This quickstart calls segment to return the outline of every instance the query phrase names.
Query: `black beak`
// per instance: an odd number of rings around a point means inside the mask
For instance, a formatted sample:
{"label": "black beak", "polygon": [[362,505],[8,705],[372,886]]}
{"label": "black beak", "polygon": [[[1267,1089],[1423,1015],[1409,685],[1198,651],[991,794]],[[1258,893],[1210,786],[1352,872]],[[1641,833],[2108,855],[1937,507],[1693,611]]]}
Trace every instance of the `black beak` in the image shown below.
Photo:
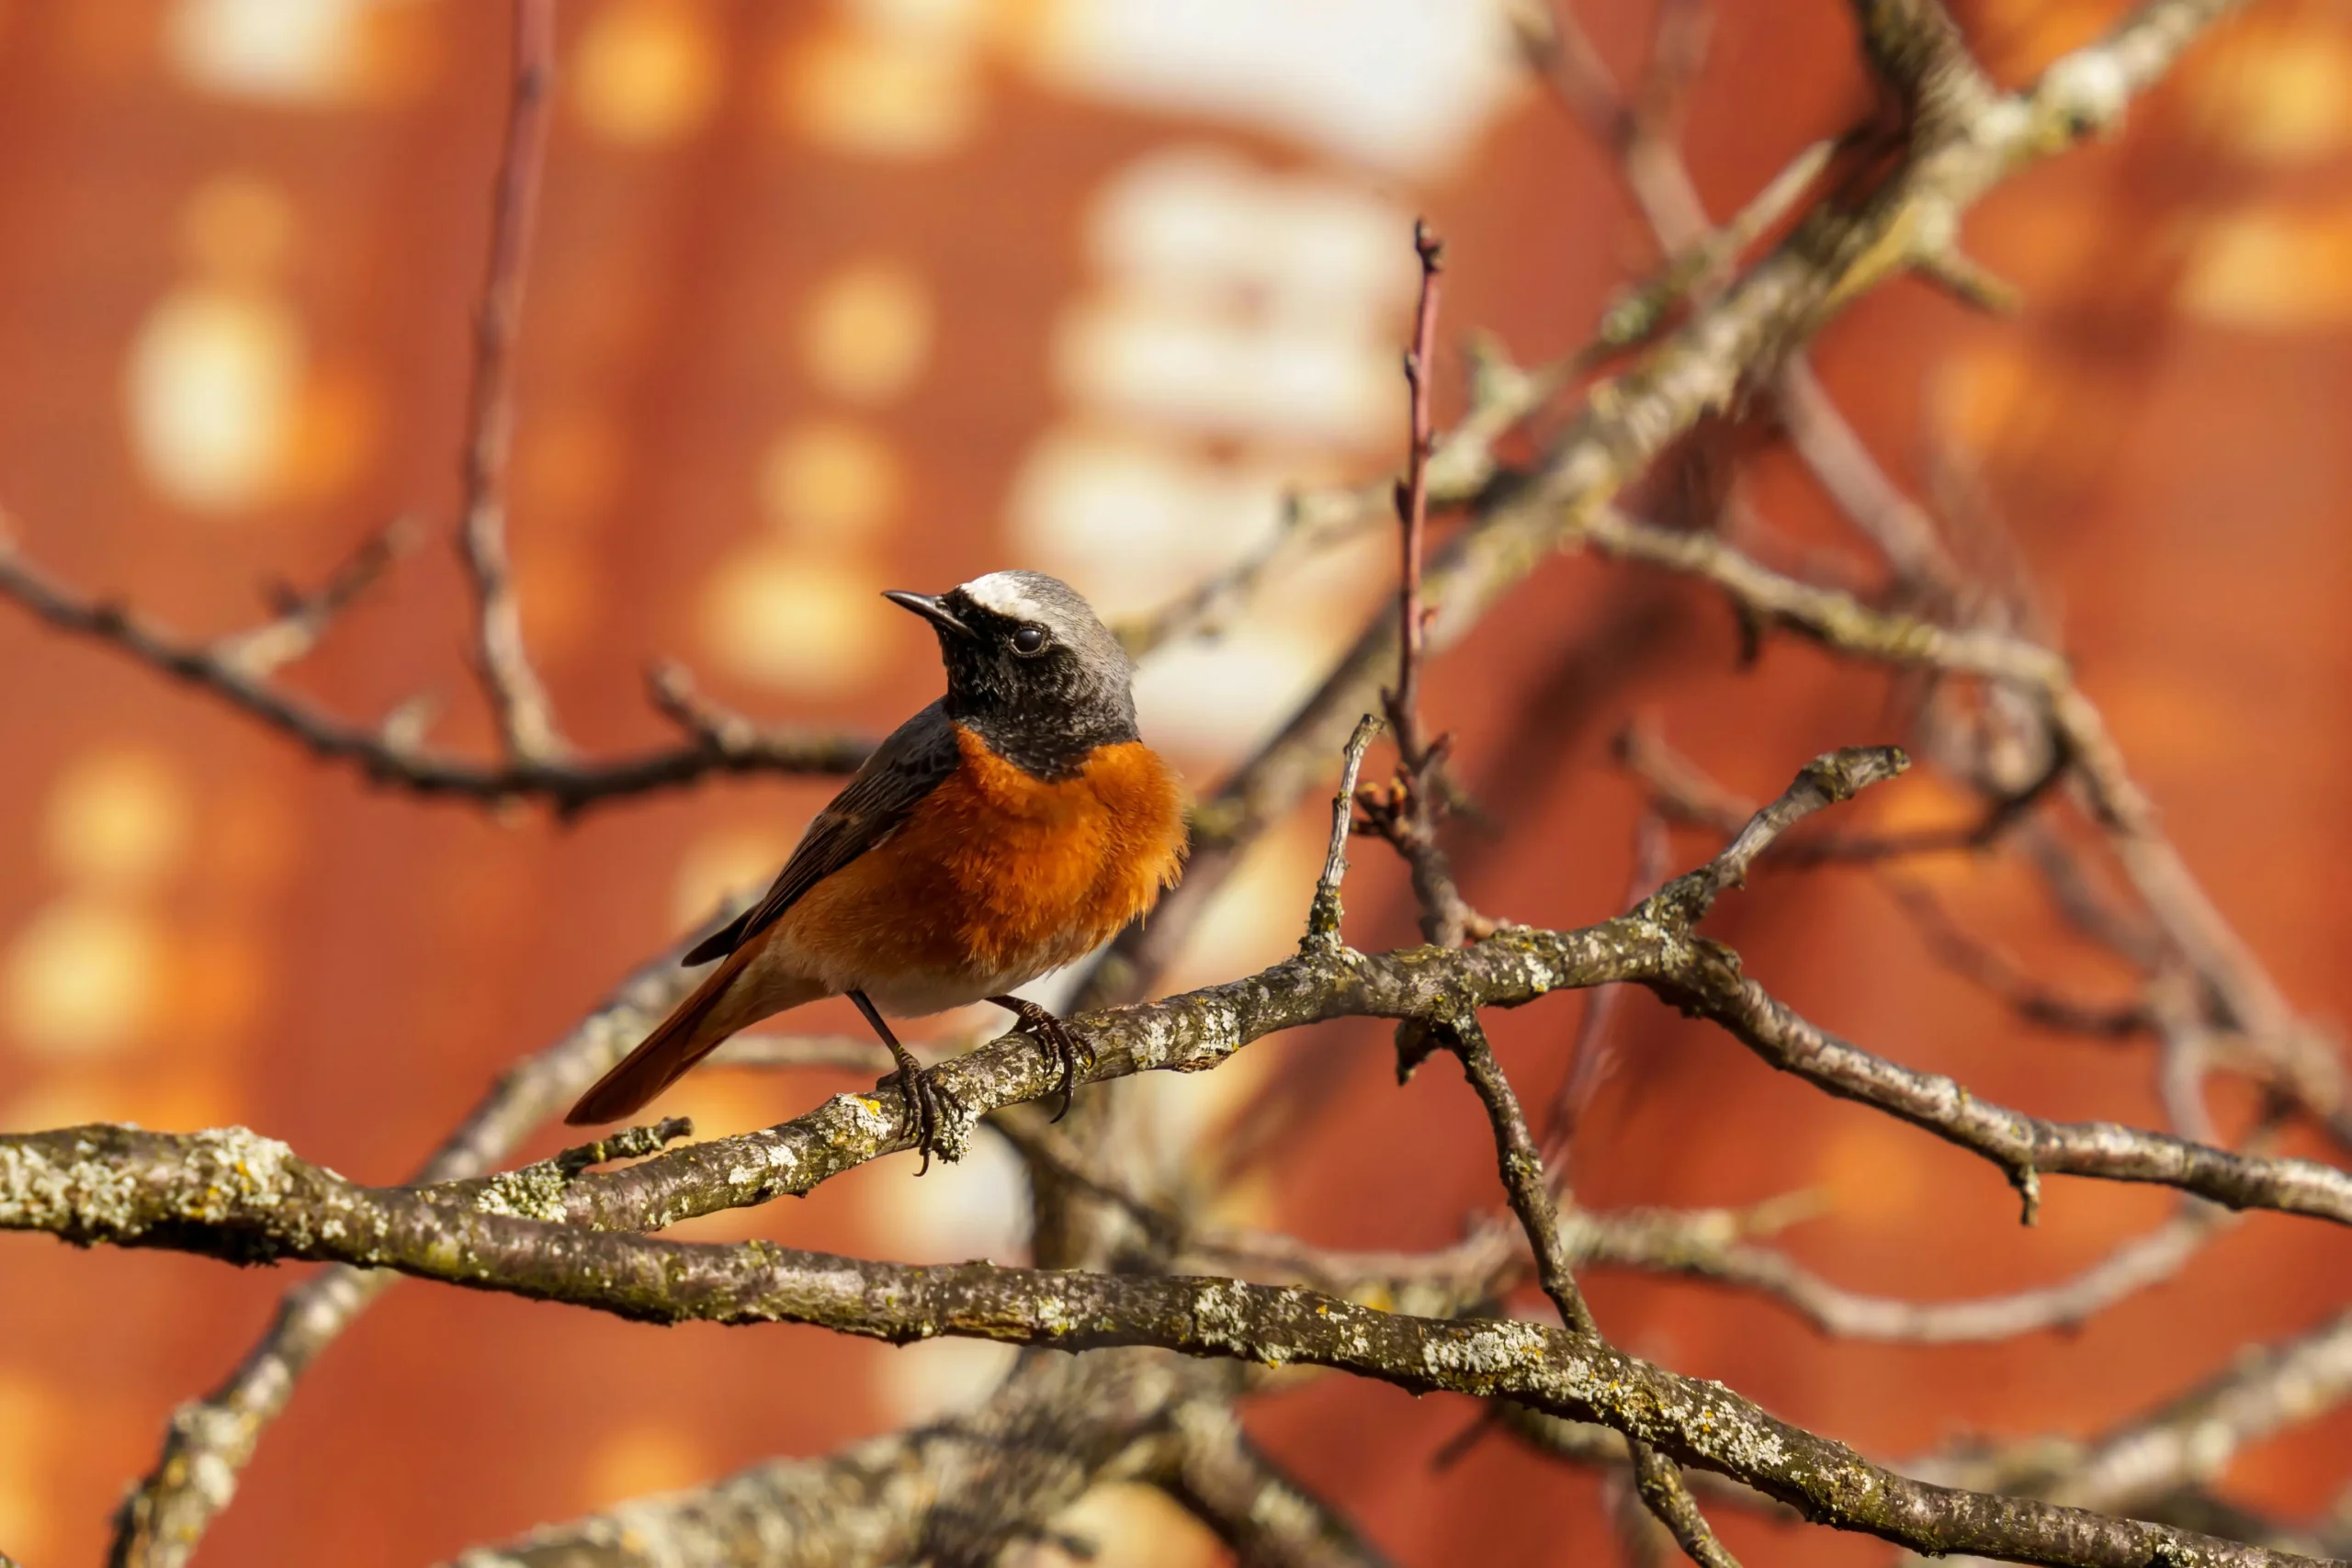
{"label": "black beak", "polygon": [[939,597],[903,591],[886,591],[882,596],[892,603],[923,617],[944,630],[968,638],[976,634],[949,610]]}

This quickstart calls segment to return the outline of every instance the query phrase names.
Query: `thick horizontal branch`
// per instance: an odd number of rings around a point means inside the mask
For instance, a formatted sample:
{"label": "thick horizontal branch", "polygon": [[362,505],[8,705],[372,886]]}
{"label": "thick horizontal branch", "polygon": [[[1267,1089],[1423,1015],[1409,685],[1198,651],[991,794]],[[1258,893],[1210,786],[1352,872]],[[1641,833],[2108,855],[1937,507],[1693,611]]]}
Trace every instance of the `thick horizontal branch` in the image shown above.
{"label": "thick horizontal branch", "polygon": [[419,1190],[362,1189],[247,1133],[206,1134],[177,1141],[120,1129],[15,1139],[0,1156],[0,1213],[78,1239],[166,1245],[243,1262],[307,1259],[350,1263],[656,1322],[800,1323],[900,1344],[945,1335],[1069,1350],[1148,1346],[1200,1357],[1331,1367],[1410,1390],[1511,1398],[1551,1415],[1602,1423],[1677,1460],[1731,1476],[1823,1522],[1923,1550],[2086,1568],[2140,1568],[2157,1560],[2188,1568],[2272,1568],[2306,1560],[2049,1504],[1930,1486],[1872,1465],[1847,1447],[1777,1420],[1720,1385],[1676,1376],[1588,1337],[1522,1321],[1437,1320],[1388,1314],[1308,1291],[1198,1278],[1075,1273],[988,1265],[907,1266],[799,1251],[763,1241],[715,1245],[577,1229],[509,1215],[452,1209]]}

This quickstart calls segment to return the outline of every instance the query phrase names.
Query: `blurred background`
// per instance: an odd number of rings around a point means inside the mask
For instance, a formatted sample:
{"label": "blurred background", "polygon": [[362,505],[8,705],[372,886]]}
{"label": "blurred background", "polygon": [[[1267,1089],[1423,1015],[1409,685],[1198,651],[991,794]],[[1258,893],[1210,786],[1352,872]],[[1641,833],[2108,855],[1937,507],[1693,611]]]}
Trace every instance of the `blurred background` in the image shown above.
{"label": "blurred background", "polygon": [[[510,529],[527,635],[574,739],[599,754],[662,739],[640,672],[664,656],[753,716],[880,734],[938,690],[929,634],[876,597],[1020,564],[1066,576],[1114,615],[1157,605],[1272,535],[1285,491],[1385,472],[1399,456],[1417,212],[1450,243],[1439,385],[1458,407],[1463,335],[1490,329],[1526,364],[1571,350],[1656,252],[1605,154],[1527,74],[1499,5],[1467,0],[564,0],[557,121],[524,321]],[[314,581],[371,529],[412,513],[430,537],[290,680],[359,718],[434,693],[447,744],[492,743],[466,673],[463,583],[447,543],[508,66],[507,7],[477,0],[0,0],[0,493],[33,560],[193,634],[257,619],[269,582]],[[1818,344],[1820,374],[1883,463],[1913,488],[1957,457],[2014,535],[2065,648],[2222,910],[2315,1017],[2352,1000],[2339,887],[2352,753],[2352,11],[2325,0],[2266,0],[2209,39],[2116,138],[2014,181],[1971,217],[1972,251],[2024,289],[2017,318],[1978,317],[1910,282],[1864,301]],[[627,970],[783,857],[831,782],[733,781],[555,822],[379,792],[101,649],[0,610],[0,1127],[248,1124],[357,1179],[399,1180],[512,1058],[557,1036]],[[543,1306],[403,1285],[331,1352],[262,1450],[206,1561],[402,1564],[779,1453],[814,1454],[970,1400],[1003,1368],[993,1347],[884,1348],[795,1328],[657,1330]],[[1887,682],[1781,639],[1748,671],[1721,603],[1625,568],[1563,557],[1437,666],[1427,704],[1498,833],[1460,829],[1458,863],[1480,909],[1535,924],[1582,923],[1619,904],[1638,801],[1607,741],[1636,712],[1736,788],[1769,795],[1819,749],[1891,739]],[[1742,1204],[1811,1188],[1825,1204],[1785,1245],[1845,1285],[1937,1300],[2058,1279],[2163,1220],[2163,1193],[2059,1181],[2030,1231],[1990,1166],[1771,1074],[1729,1040],[1635,996],[1575,1157],[1588,1203]],[[1951,1350],[1837,1344],[1773,1306],[1690,1285],[1597,1275],[1600,1321],[1625,1345],[1889,1458],[1967,1434],[2089,1433],[2342,1306],[2352,1238],[2314,1222],[2255,1217],[2188,1272],[2071,1332]],[[34,1568],[96,1561],[119,1489],[149,1466],[169,1411],[226,1372],[294,1274],[14,1238],[0,1247],[0,1547]],[[1486,1128],[1451,1072],[1396,1087],[1384,1030],[1332,1028],[1264,1043],[1222,1071],[1147,1091],[1171,1151],[1198,1129],[1245,1129],[1226,1213],[1343,1247],[1433,1247],[1497,1203]],[[1790,1002],[1861,1043],[2047,1116],[2160,1120],[2149,1052],[2038,1032],[1935,963],[1870,873],[1768,874],[1715,928]],[[1253,1404],[1252,1429],[1405,1563],[1582,1562],[1610,1550],[1597,1482],[1494,1438],[1443,1476],[1429,1461],[1471,1407],[1324,1379]],[[1387,531],[1295,567],[1228,635],[1162,650],[1140,677],[1146,728],[1204,793],[1294,706],[1393,579]],[[1718,217],[1872,102],[1839,0],[1719,6],[1683,145]],[[958,1168],[882,1161],[797,1201],[684,1227],[913,1260],[1021,1255],[1025,1197],[1017,1163],[989,1139]],[[1170,987],[1242,974],[1295,942],[1329,808],[1313,805],[1221,894]],[[1911,867],[1966,924],[2089,994],[2130,978],[2069,937],[2017,868],[1953,854]],[[2352,1479],[2352,1419],[2339,1414],[2237,1457],[2232,1495],[2307,1516]],[[1954,6],[1995,73],[2018,82],[2115,13],[2103,0],[1964,0]],[[1115,1565],[1212,1564],[1218,1551],[1170,1505],[1139,1488],[1097,1494],[1075,1518]],[[709,1071],[662,1102],[713,1134],[764,1124],[868,1078]],[[1531,1100],[1551,1092],[1583,1001],[1564,997],[1495,1021],[1498,1048]],[[1758,512],[1790,536],[1860,554],[1792,462],[1764,450],[1742,469]],[[1385,851],[1363,845],[1349,908],[1359,946],[1411,940],[1411,908]],[[1748,1562],[1883,1562],[1884,1548],[1717,1513]],[[1853,809],[1879,827],[1955,820],[1967,802],[1918,776]],[[1646,50],[1651,7],[1592,2],[1582,18],[1622,73]]]}

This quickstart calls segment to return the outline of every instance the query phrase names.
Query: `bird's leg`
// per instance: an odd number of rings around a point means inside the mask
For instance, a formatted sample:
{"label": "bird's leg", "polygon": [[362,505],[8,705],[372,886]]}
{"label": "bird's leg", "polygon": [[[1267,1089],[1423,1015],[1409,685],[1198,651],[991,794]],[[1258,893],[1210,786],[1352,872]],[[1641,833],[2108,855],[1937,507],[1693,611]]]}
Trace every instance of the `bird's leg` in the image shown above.
{"label": "bird's leg", "polygon": [[897,1038],[871,1000],[862,991],[851,990],[848,995],[891,1053],[899,1067],[898,1077],[909,1121],[915,1129],[916,1145],[922,1158],[917,1175],[924,1175],[933,1157],[943,1114],[942,1101],[956,1105],[955,1098],[935,1081],[933,1070],[922,1067],[908,1049]]}
{"label": "bird's leg", "polygon": [[1060,1089],[1064,1104],[1052,1120],[1058,1122],[1069,1111],[1080,1073],[1091,1069],[1096,1058],[1091,1048],[1058,1017],[1037,1003],[1013,995],[992,996],[985,999],[1019,1016],[1022,1027],[1033,1035],[1049,1062],[1057,1063],[1061,1069]]}

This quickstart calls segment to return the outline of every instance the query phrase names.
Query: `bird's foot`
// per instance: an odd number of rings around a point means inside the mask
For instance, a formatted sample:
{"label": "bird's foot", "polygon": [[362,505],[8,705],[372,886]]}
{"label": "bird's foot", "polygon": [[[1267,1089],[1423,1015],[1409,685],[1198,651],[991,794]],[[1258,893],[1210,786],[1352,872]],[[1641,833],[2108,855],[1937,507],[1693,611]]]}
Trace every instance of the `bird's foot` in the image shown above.
{"label": "bird's foot", "polygon": [[909,1056],[895,1077],[899,1086],[908,1123],[914,1131],[916,1149],[922,1157],[916,1175],[925,1175],[935,1153],[943,1158],[954,1158],[952,1152],[941,1144],[941,1130],[962,1118],[961,1102],[938,1080],[937,1069],[918,1066]]}
{"label": "bird's foot", "polygon": [[1037,1003],[1010,995],[988,998],[993,1003],[1016,1014],[1023,1027],[1036,1041],[1048,1064],[1058,1064],[1061,1071],[1059,1085],[1062,1105],[1052,1120],[1058,1122],[1070,1109],[1079,1077],[1094,1066],[1097,1058],[1090,1044],[1057,1016]]}

